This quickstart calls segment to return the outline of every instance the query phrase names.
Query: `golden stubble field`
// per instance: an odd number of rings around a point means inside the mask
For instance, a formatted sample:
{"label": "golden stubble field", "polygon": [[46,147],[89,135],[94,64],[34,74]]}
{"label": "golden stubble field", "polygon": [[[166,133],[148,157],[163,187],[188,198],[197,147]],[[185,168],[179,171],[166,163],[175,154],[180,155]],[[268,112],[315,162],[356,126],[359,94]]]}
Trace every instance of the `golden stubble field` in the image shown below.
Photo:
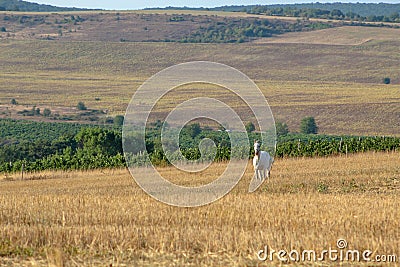
{"label": "golden stubble field", "polygon": [[[48,172],[25,175],[28,180],[20,181],[19,175],[15,174],[0,182],[0,265],[13,266],[97,266],[102,265],[127,266],[278,266],[282,264],[275,256],[273,261],[260,262],[255,254],[266,246],[275,250],[314,250],[318,253],[325,249],[336,249],[336,241],[341,238],[347,241],[348,249],[371,250],[374,255],[400,255],[400,210],[400,153],[392,152],[358,154],[344,157],[281,159],[276,161],[272,171],[272,179],[264,184],[253,194],[246,193],[252,173],[250,166],[244,177],[230,194],[213,204],[197,208],[181,208],[168,206],[152,199],[139,188],[126,170],[110,170],[83,172]],[[161,168],[159,172],[173,176],[178,180],[190,182],[184,175],[170,168]],[[378,263],[354,262],[344,262],[344,265],[365,266],[376,266]],[[319,266],[337,266],[341,263],[329,261],[314,263]],[[211,166],[217,174],[224,168],[224,164],[215,164]],[[314,265],[310,262],[296,262],[292,266]],[[397,266],[393,263],[384,266]]]}

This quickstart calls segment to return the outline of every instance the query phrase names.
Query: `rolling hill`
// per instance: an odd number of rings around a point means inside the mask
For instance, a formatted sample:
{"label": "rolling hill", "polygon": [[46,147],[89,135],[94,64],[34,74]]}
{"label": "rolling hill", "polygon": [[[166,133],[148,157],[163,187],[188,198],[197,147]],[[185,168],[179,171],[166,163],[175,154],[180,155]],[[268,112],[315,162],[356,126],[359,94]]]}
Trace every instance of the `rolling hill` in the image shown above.
{"label": "rolling hill", "polygon": [[31,2],[16,0],[0,0],[0,11],[14,11],[35,12],[52,12],[73,11],[80,11],[87,10],[89,9],[75,8],[60,7],[49,5],[39,4]]}

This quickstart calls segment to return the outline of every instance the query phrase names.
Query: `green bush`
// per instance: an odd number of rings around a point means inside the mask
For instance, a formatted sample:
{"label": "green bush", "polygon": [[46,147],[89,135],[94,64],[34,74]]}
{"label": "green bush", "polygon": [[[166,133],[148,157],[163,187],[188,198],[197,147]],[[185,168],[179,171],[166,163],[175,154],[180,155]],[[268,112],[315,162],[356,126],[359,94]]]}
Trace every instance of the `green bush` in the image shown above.
{"label": "green bush", "polygon": [[116,115],[118,116],[115,116],[114,121],[115,122],[113,122],[115,126],[122,126],[124,122],[124,116],[120,115]]}
{"label": "green bush", "polygon": [[83,102],[79,102],[77,105],[77,109],[80,110],[87,110],[87,108]]}
{"label": "green bush", "polygon": [[275,125],[276,129],[276,135],[279,136],[287,135],[289,132],[289,131],[288,127],[286,123],[278,122],[277,121]]}
{"label": "green bush", "polygon": [[51,115],[51,110],[47,108],[46,107],[43,111],[43,116],[47,117]]}

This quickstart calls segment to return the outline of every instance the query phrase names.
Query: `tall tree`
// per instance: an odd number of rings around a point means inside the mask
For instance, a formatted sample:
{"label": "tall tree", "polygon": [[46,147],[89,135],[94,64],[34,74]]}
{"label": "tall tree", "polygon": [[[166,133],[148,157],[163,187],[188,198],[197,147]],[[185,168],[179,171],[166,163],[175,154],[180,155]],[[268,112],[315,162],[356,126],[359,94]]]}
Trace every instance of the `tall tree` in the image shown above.
{"label": "tall tree", "polygon": [[300,132],[306,134],[317,134],[318,132],[318,127],[315,121],[314,117],[306,117],[302,119],[300,126]]}

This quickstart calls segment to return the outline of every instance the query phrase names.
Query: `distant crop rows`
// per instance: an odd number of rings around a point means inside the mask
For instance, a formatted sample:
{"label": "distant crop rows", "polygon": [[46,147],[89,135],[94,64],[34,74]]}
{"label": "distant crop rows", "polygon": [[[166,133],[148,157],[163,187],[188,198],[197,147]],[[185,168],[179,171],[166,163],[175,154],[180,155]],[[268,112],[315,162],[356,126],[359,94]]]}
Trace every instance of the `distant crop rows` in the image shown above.
{"label": "distant crop rows", "polygon": [[52,123],[38,122],[23,120],[17,121],[9,119],[0,119],[0,145],[4,145],[4,142],[15,142],[28,141],[30,142],[42,139],[51,140],[55,140],[61,136],[70,134],[74,135],[83,127],[90,127],[89,125],[68,123]]}

